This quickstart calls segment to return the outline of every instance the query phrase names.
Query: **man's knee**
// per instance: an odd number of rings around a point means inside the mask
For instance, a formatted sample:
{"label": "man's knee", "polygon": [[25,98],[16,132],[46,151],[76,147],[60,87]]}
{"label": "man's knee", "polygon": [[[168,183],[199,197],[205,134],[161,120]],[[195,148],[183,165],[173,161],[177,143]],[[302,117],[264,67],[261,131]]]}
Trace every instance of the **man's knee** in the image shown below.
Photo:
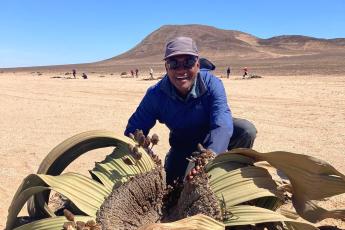
{"label": "man's knee", "polygon": [[255,140],[257,132],[257,130],[254,125],[250,122],[246,120],[244,121],[246,121],[244,126],[243,127],[243,135],[252,140]]}
{"label": "man's knee", "polygon": [[231,137],[228,149],[241,148],[252,148],[254,141],[256,137],[257,131],[255,127],[252,123],[247,120],[238,118],[234,118],[233,120],[234,128],[233,136]]}
{"label": "man's knee", "polygon": [[253,147],[256,136],[256,130],[252,129],[247,129],[243,131],[242,138],[245,139],[244,143],[246,143],[243,147],[247,148],[251,148]]}

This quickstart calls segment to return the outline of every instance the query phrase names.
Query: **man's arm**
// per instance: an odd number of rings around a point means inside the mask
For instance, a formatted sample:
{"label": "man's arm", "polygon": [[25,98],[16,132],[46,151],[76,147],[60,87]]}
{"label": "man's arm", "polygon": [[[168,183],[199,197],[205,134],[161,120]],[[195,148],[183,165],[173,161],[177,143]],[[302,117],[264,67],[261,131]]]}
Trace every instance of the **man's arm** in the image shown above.
{"label": "man's arm", "polygon": [[210,85],[210,98],[209,102],[210,110],[210,131],[207,136],[204,142],[204,147],[210,149],[218,154],[226,151],[228,147],[229,142],[233,132],[233,125],[231,112],[227,103],[227,99],[224,87],[222,81],[216,78],[217,79],[213,79]]}
{"label": "man's arm", "polygon": [[145,136],[147,136],[151,128],[155,125],[158,111],[157,110],[157,98],[159,97],[155,97],[152,92],[151,87],[146,93],[135,112],[133,113],[128,122],[126,129],[124,133],[127,137],[130,133],[134,133],[136,129],[142,130]]}

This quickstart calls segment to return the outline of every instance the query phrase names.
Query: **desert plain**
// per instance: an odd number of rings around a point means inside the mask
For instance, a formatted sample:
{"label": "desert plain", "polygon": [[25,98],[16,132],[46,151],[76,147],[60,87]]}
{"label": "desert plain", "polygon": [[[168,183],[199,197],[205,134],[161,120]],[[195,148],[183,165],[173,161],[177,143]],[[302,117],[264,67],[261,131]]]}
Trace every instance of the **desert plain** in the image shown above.
{"label": "desert plain", "polygon": [[[71,78],[63,73],[44,70],[39,76],[36,72],[14,71],[0,72],[0,209],[0,229],[5,227],[7,211],[13,196],[24,177],[37,171],[40,163],[50,150],[69,137],[85,131],[102,129],[111,130],[122,136],[129,117],[133,113],[147,89],[159,80],[143,80],[149,76],[142,75],[137,78],[121,78],[119,73],[88,73],[89,79],[82,79],[79,73],[76,79]],[[262,152],[281,150],[310,155],[327,161],[345,175],[345,75],[313,75],[265,76],[261,78],[242,80],[240,75],[221,78],[224,84],[233,116],[246,119],[254,123],[258,131],[253,149]],[[103,159],[112,150],[108,148],[101,150],[95,150],[83,156],[65,170],[78,171],[87,174],[87,170],[92,168],[95,162]],[[161,140],[154,150],[162,159],[168,150],[168,129],[158,122],[149,134],[157,133]],[[332,209],[345,207],[345,196],[341,195],[322,202],[323,207]],[[345,228],[345,222],[327,219],[320,224],[335,225],[340,229]],[[162,72],[155,75],[160,76]]]}

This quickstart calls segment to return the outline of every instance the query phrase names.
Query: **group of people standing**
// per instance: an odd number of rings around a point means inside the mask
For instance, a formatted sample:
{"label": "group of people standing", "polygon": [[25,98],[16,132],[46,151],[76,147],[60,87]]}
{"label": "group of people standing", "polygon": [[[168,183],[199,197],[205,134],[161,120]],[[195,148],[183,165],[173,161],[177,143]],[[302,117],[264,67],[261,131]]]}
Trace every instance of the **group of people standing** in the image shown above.
{"label": "group of people standing", "polygon": [[[139,75],[139,70],[137,68],[134,70],[130,70],[132,78],[133,77],[135,76],[137,78]],[[153,79],[153,69],[151,66],[149,70],[150,79]]]}
{"label": "group of people standing", "polygon": [[[244,79],[247,75],[248,77],[248,68],[246,67],[243,68],[243,73],[242,78]],[[226,75],[228,79],[230,76],[231,70],[229,65],[226,71]]]}
{"label": "group of people standing", "polygon": [[[131,76],[134,77],[135,76],[137,78],[139,74],[139,71],[137,67],[135,70],[131,69],[130,72],[131,72]],[[135,75],[134,76],[134,74],[135,74]]]}
{"label": "group of people standing", "polygon": [[[139,75],[139,70],[136,68],[135,70],[131,69],[130,72],[131,72],[131,76],[134,77],[135,75],[136,79]],[[151,66],[149,70],[150,78],[153,79],[153,70]]]}
{"label": "group of people standing", "polygon": [[[214,70],[215,68],[215,66],[211,62],[206,59],[202,58],[200,58],[201,65],[203,66],[207,66],[209,70]],[[139,71],[137,67],[135,70],[131,69],[130,72],[131,72],[131,76],[134,77],[135,75],[136,79],[139,75]],[[248,74],[248,69],[249,68],[245,67],[243,69],[243,80]],[[228,79],[229,79],[231,72],[230,66],[228,66],[226,71],[226,75]],[[150,79],[153,79],[153,69],[151,66],[149,70]],[[73,77],[76,78],[76,70],[74,69],[73,68],[72,73]],[[82,78],[86,79],[88,78],[86,74],[84,72],[82,75]]]}
{"label": "group of people standing", "polygon": [[[73,69],[72,72],[73,77],[76,79],[76,75],[77,73],[75,69]],[[88,78],[86,74],[84,73],[82,73],[82,77],[83,79],[87,79]]]}

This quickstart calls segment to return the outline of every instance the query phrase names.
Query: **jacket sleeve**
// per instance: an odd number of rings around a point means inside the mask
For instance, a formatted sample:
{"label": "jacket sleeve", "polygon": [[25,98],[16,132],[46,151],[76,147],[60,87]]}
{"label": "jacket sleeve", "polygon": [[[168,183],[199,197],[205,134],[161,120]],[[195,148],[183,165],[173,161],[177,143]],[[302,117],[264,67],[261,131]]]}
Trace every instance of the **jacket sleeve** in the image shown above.
{"label": "jacket sleeve", "polygon": [[144,97],[137,108],[128,121],[124,134],[128,137],[129,133],[133,133],[137,129],[142,130],[145,136],[147,136],[151,128],[155,125],[157,118],[158,111],[157,108],[158,101],[157,101],[159,97],[155,96],[152,88],[149,88]]}
{"label": "jacket sleeve", "polygon": [[227,99],[224,87],[222,82],[219,78],[214,78],[210,84],[209,91],[210,121],[210,130],[205,139],[204,144],[205,147],[210,149],[216,153],[221,153],[226,151],[228,147],[233,131],[233,121],[231,112],[229,107],[227,103]]}

